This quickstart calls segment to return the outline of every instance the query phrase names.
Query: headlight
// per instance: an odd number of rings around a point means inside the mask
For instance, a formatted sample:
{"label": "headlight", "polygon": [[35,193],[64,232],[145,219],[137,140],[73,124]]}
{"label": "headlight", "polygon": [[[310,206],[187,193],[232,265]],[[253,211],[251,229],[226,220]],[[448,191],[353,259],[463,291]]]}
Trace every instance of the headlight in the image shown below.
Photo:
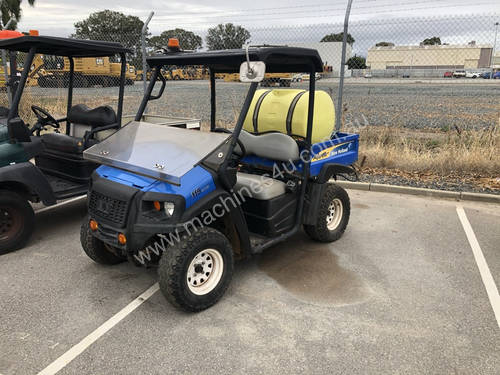
{"label": "headlight", "polygon": [[175,204],[172,202],[165,202],[164,205],[164,211],[166,215],[170,217],[173,216],[175,208]]}
{"label": "headlight", "polygon": [[153,204],[154,210],[158,212],[162,212],[168,217],[169,217],[173,216],[175,208],[175,204],[172,202],[166,202],[154,201]]}

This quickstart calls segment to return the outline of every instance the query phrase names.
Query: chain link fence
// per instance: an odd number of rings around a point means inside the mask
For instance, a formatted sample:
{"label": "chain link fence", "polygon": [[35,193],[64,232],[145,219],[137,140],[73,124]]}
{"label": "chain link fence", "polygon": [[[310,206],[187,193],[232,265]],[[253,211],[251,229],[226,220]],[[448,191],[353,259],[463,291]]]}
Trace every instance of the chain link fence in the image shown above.
{"label": "chain link fence", "polygon": [[[440,139],[453,131],[457,135],[466,130],[487,130],[494,134],[493,149],[498,146],[498,131],[500,119],[500,40],[497,36],[499,14],[486,14],[451,16],[390,18],[382,20],[358,20],[354,12],[350,23],[346,48],[346,78],[344,86],[344,103],[341,109],[342,127],[355,131],[361,127],[390,127],[402,131],[423,130],[440,135],[431,137],[425,134],[424,152],[440,146]],[[221,48],[240,48],[248,43],[252,45],[284,45],[317,49],[323,61],[323,71],[316,75],[317,89],[327,91],[337,104],[341,60],[343,23],[259,27],[220,25],[215,23],[203,26],[188,24],[177,34],[181,47],[201,50]],[[151,114],[198,118],[207,125],[210,117],[209,76],[206,68],[198,66],[172,66],[161,71],[167,80],[167,90],[161,99],[150,103],[147,110]],[[56,57],[37,56],[28,85],[23,96],[20,114],[31,124],[34,119],[29,108],[32,104],[41,106],[58,117],[64,117],[66,113],[68,60]],[[76,82],[73,104],[86,104],[90,107],[108,104],[116,108],[120,66],[118,58],[79,59],[75,62]],[[149,80],[150,72],[142,67],[141,35],[103,35],[97,39],[119,41],[133,51],[128,55],[127,76],[124,101],[124,113],[126,121],[137,111],[143,92],[143,79]],[[234,124],[243,102],[248,86],[240,82],[237,74],[219,74],[217,78],[217,119],[220,125],[227,126]],[[308,89],[308,74],[268,74],[261,86]],[[146,55],[158,52],[176,32],[152,33],[147,36]],[[499,155],[489,153],[490,165],[482,169],[498,174],[500,168]],[[7,106],[5,82],[1,71],[0,86],[3,96],[0,105]],[[382,148],[385,133],[379,131],[375,134]],[[374,165],[394,165],[386,161]],[[22,63],[22,56],[17,59]]]}

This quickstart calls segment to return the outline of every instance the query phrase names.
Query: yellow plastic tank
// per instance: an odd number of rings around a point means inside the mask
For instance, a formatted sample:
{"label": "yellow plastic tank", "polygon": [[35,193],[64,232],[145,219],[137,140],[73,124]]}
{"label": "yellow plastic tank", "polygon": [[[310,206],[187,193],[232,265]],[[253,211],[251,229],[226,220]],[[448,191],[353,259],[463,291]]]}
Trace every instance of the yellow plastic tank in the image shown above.
{"label": "yellow plastic tank", "polygon": [[[256,91],[255,95],[244,123],[244,129],[252,133],[263,133],[272,131],[276,131],[293,136],[306,137],[307,129],[307,120],[309,92],[305,90],[293,89],[261,89]],[[330,138],[335,126],[335,108],[331,97],[324,91],[315,91],[315,103],[313,123],[312,142],[316,143]]]}

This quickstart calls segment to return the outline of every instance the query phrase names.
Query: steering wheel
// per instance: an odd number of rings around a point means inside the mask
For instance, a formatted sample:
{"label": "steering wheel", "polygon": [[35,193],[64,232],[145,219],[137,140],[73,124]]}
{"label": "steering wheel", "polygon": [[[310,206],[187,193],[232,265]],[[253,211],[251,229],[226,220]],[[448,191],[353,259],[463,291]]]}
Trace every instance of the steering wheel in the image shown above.
{"label": "steering wheel", "polygon": [[[242,153],[240,157],[241,158],[243,158],[246,154],[246,150],[241,140],[238,139],[236,140],[240,148]],[[215,127],[214,132],[222,133],[226,133],[230,134],[234,133],[230,130],[225,128],[216,128]]]}
{"label": "steering wheel", "polygon": [[55,128],[60,128],[59,122],[51,115],[45,110],[37,106],[33,105],[32,104],[31,108],[37,118],[39,123],[41,123],[42,126],[49,125]]}

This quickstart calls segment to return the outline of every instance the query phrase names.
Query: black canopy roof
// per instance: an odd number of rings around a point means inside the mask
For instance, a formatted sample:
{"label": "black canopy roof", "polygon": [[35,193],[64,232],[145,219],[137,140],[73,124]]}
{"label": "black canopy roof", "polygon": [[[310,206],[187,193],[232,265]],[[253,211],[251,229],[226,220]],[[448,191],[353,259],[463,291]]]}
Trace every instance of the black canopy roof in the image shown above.
{"label": "black canopy roof", "polygon": [[[262,61],[266,63],[266,73],[276,73],[309,72],[312,63],[316,72],[323,71],[322,61],[317,50],[305,48],[289,47],[262,47],[258,48],[250,48],[249,53],[250,61]],[[217,72],[224,73],[232,73],[239,72],[240,66],[242,62],[246,61],[246,51],[243,49],[235,49],[231,50],[210,51],[198,52],[170,52],[165,54],[152,56],[147,59],[148,64],[152,67],[160,67],[166,65],[175,65],[179,66],[188,65],[205,65]]]}
{"label": "black canopy roof", "polygon": [[99,57],[110,56],[122,53],[129,53],[132,51],[123,47],[121,44],[113,42],[96,41],[75,39],[54,37],[38,36],[24,36],[0,40],[0,49],[24,52],[28,52],[32,47],[36,47],[36,53],[42,54],[71,57]]}

